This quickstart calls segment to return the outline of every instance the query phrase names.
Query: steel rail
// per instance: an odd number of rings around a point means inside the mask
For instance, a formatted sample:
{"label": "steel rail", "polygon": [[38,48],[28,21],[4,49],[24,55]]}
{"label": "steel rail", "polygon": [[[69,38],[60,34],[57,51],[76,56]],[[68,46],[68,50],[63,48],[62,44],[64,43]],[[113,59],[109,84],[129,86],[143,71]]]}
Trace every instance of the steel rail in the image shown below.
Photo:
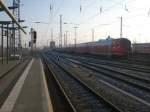
{"label": "steel rail", "polygon": [[26,32],[16,19],[13,14],[12,14],[8,8],[5,4],[3,0],[0,0],[0,7],[4,9],[4,10],[7,14],[13,21],[14,22],[15,22],[18,27],[26,34],[28,34]]}
{"label": "steel rail", "polygon": [[69,76],[76,80],[76,81],[80,83],[89,90],[97,96],[101,98],[104,102],[104,104],[108,104],[109,105],[114,109],[116,110],[111,112],[124,112],[112,103],[106,99],[101,95],[97,93],[94,89],[90,88],[86,83],[74,75],[66,69],[63,65],[59,64],[58,64],[56,60],[53,60],[57,57],[53,58],[51,58],[47,57],[48,61],[50,60],[58,66],[60,67],[58,68],[60,68],[68,74],[71,74],[67,76]]}

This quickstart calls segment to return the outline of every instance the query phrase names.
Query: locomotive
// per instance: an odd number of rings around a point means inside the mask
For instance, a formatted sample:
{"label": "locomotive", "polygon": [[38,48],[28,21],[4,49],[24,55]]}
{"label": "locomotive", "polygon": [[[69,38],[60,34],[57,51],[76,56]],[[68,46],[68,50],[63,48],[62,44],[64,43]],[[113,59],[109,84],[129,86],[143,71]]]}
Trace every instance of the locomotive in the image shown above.
{"label": "locomotive", "polygon": [[131,44],[130,40],[129,40],[125,38],[121,38],[115,39],[108,37],[109,38],[93,42],[83,43],[69,46],[65,48],[63,48],[63,51],[67,52],[82,53],[80,54],[84,53],[91,54],[100,55],[117,56],[126,56],[130,54],[132,50],[131,49]]}

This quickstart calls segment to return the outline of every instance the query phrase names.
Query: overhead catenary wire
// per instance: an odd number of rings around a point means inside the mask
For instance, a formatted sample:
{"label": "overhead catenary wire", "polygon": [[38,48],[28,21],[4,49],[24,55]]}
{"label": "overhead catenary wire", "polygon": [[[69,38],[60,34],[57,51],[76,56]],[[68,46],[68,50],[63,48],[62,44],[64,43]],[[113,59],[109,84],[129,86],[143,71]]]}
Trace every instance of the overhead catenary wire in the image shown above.
{"label": "overhead catenary wire", "polygon": [[[93,1],[88,3],[90,4],[86,4],[88,5],[84,6],[84,10],[82,11],[85,11],[90,7],[96,4],[95,2],[98,0],[91,0]],[[81,4],[80,2],[80,7],[81,5],[83,9],[83,7],[82,2]],[[81,0],[81,1],[82,1],[83,0]]]}
{"label": "overhead catenary wire", "polygon": [[[111,10],[112,8],[116,6],[119,5],[119,2],[115,2],[112,6],[114,6],[111,8],[112,7],[104,8],[106,7],[102,7],[102,10],[103,11],[99,11],[101,9],[98,9],[98,10],[97,16],[93,17],[92,16],[90,20],[88,17],[88,21],[89,21],[100,15],[100,13],[98,12],[101,12],[101,14],[105,14],[104,13]],[[119,23],[119,20],[115,19],[117,20],[112,21],[107,23],[107,22],[103,24],[99,24],[95,26],[94,27],[108,26],[118,21]],[[128,9],[129,9],[130,12],[130,8],[127,7],[129,6],[125,4],[131,3],[126,1],[125,3],[120,3],[123,7],[122,8],[125,12],[127,8]],[[61,7],[55,8],[54,12],[52,13],[54,13],[53,16],[53,18],[55,14],[56,15],[58,14],[56,13],[55,12],[59,12],[60,8],[61,10],[62,4]],[[130,17],[129,18],[127,17],[124,18],[125,21],[129,20],[130,18],[134,18],[134,14],[133,17],[128,16]],[[87,21],[85,20],[84,19],[84,23],[80,23],[81,25],[85,23],[86,25]],[[85,10],[86,10],[84,6],[84,9],[82,5],[82,11]],[[137,16],[135,15],[136,18],[138,15],[140,16],[141,14],[137,14]],[[130,2],[136,1],[137,0],[134,0]],[[93,28],[93,26],[93,25],[89,27],[91,27]],[[55,10],[58,9],[58,11]],[[117,18],[116,16],[115,18]],[[92,28],[88,28],[90,29]]]}
{"label": "overhead catenary wire", "polygon": [[46,28],[45,30],[45,34],[44,32],[45,36],[46,37],[51,24],[53,20],[54,5],[55,1],[56,0],[51,0],[50,5],[50,6],[52,9],[50,11],[49,20],[48,24],[49,23]]}
{"label": "overhead catenary wire", "polygon": [[[99,23],[99,24],[92,27],[93,28],[100,27],[102,27],[109,26],[117,22],[118,22],[117,18],[116,20],[110,21],[111,22]],[[124,21],[126,21],[132,19],[136,17],[141,16],[144,14],[146,15],[146,13],[141,13],[127,17],[124,17]],[[91,28],[88,28],[86,31],[90,30]],[[122,25],[125,26],[125,24]],[[115,19],[115,18],[114,17],[114,19]]]}
{"label": "overhead catenary wire", "polygon": [[[106,23],[106,24],[99,24],[91,28],[99,27],[99,26],[102,27],[102,26],[108,26],[118,21],[118,20],[115,20],[115,21],[109,22],[108,24]],[[135,16],[129,17],[128,18],[125,18],[126,21],[126,20],[134,17],[140,16],[141,14],[139,14]],[[130,1],[128,3],[133,2],[133,1]],[[105,9],[105,11],[108,11],[108,9],[107,10]],[[97,15],[93,15],[96,16],[100,14],[97,14]],[[117,3],[119,3],[118,1]],[[89,29],[91,29],[90,27]],[[133,0],[136,1],[136,0]],[[93,18],[93,17],[90,17]],[[104,13],[104,11],[103,12]],[[127,7],[126,7],[127,8]],[[127,10],[127,9],[126,10]],[[83,23],[82,23],[83,24]]]}
{"label": "overhead catenary wire", "polygon": [[[117,2],[109,7],[105,9],[104,8],[101,10],[104,10],[100,13],[103,14],[105,12],[109,11],[111,9],[117,5],[118,5],[122,4],[122,0],[121,2]],[[98,9],[98,13],[94,14],[91,16],[87,18],[88,19],[81,22],[79,23],[81,24],[88,20],[88,21],[93,19],[98,16],[100,16],[99,10]],[[102,6],[101,5],[101,7],[102,7]]]}
{"label": "overhead catenary wire", "polygon": [[53,21],[53,18],[57,15],[59,10],[61,9],[62,5],[64,2],[64,0],[61,1],[58,7],[57,6],[55,11],[54,13],[54,8],[55,0],[53,0],[53,13],[51,15],[49,23],[47,29],[46,27],[46,32],[45,33],[47,37],[47,35],[49,30],[51,25],[52,25]]}
{"label": "overhead catenary wire", "polygon": [[[122,2],[122,0],[118,2],[117,2],[113,0],[111,1],[115,3],[109,7],[105,9],[102,5],[99,7],[101,9],[98,9],[98,12],[89,17],[85,20],[79,23],[81,24],[85,22],[85,21],[89,21],[93,19],[95,19],[95,17],[100,16],[101,16],[102,13],[103,14],[108,11],[109,11],[113,8],[118,5],[121,5],[133,2],[137,1],[135,0],[131,0],[133,1],[126,0],[128,1],[124,0]],[[100,12],[99,10],[101,10],[101,13]],[[126,1],[126,3],[122,3],[125,2]]]}
{"label": "overhead catenary wire", "polygon": [[[101,13],[103,13],[107,11],[108,11],[115,6],[120,4],[120,2],[115,2],[115,4],[114,4],[110,7],[106,9],[102,9],[102,7],[100,7],[101,9]],[[57,13],[61,7],[64,1],[65,0],[62,0],[60,4],[56,10],[54,14],[53,17],[50,18],[53,18],[54,16],[55,15],[57,15]],[[97,13],[97,14],[91,17],[91,19],[92,19],[97,16],[101,14],[99,13]],[[94,1],[90,2],[89,6],[88,4],[87,7],[88,7],[92,4],[90,3],[95,3],[93,2]],[[53,20],[52,19],[48,27],[50,27],[51,24]],[[48,29],[50,28],[47,28],[46,35],[48,33]],[[90,19],[89,17],[88,20]],[[82,24],[81,22],[80,24]],[[113,2],[114,2],[114,1],[113,0]],[[85,11],[85,8],[84,9]],[[82,10],[83,10],[83,9],[82,8]]]}

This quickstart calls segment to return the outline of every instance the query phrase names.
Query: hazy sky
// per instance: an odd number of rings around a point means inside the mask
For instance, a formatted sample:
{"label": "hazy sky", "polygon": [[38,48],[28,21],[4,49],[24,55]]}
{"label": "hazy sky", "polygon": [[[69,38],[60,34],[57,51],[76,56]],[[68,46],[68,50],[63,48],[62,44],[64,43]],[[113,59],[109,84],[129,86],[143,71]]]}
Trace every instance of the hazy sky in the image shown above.
{"label": "hazy sky", "polygon": [[[63,22],[73,23],[75,24],[79,24],[79,28],[77,30],[77,42],[84,42],[91,41],[91,35],[92,37],[91,29],[95,29],[95,40],[105,38],[109,35],[114,38],[116,38],[120,37],[120,18],[122,15],[123,19],[123,37],[130,39],[133,43],[133,41],[140,42],[150,42],[150,30],[149,32],[150,26],[150,0],[21,0],[21,14],[22,18],[26,20],[25,26],[26,25],[30,27],[34,27],[38,32],[38,45],[48,44],[47,43],[50,38],[50,32],[52,27],[54,31],[54,38],[57,42],[59,35],[59,15],[62,14],[63,16]],[[65,31],[69,31],[68,35],[69,41],[69,43],[74,43],[74,28],[72,28],[76,25],[70,24],[66,24],[68,25],[63,25],[63,32]],[[48,23],[50,24],[35,24],[33,23],[37,21],[39,21]],[[24,42],[29,39],[29,35],[25,36],[23,36],[24,38],[23,37]],[[12,3],[12,0],[5,0],[8,6]],[[53,7],[50,13],[50,5]],[[1,14],[1,16],[3,15],[5,14]],[[29,27],[28,30],[26,31],[29,31]]]}

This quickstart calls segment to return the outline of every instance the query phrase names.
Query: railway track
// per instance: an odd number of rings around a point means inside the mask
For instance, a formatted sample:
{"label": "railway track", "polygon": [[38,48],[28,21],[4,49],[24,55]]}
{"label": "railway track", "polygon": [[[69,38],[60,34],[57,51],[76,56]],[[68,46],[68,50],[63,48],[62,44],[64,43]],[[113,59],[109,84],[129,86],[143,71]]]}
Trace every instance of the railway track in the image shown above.
{"label": "railway track", "polygon": [[105,65],[109,66],[107,65],[115,67],[120,68],[131,70],[132,70],[144,73],[150,73],[150,68],[147,66],[139,65],[141,66],[133,64],[132,64],[128,62],[127,63],[123,63],[115,61],[109,60],[109,61],[105,59],[98,59],[87,57],[85,57],[81,56],[83,57],[78,56],[68,55],[63,54],[63,56],[70,57],[71,58],[84,60],[90,62],[96,63],[99,64]]}
{"label": "railway track", "polygon": [[135,70],[134,67],[131,66],[126,68],[126,64],[125,66],[120,64],[120,67],[118,64],[114,63],[109,64],[109,63],[107,60],[106,62],[102,60],[103,63],[102,64],[100,60],[100,63],[99,60],[91,59],[91,60],[89,59],[71,56],[65,55],[57,54],[55,55],[59,55],[63,57],[64,58],[68,59],[77,60],[79,62],[87,63],[88,64],[92,66],[96,67],[100,69],[101,68],[111,72],[111,71],[121,75],[124,76],[131,78],[135,80],[139,80],[149,84],[150,82],[150,75],[149,77],[150,70],[147,69],[145,72],[145,70],[141,70],[144,68],[138,69],[140,71],[137,71],[137,67]]}
{"label": "railway track", "polygon": [[150,79],[149,74],[141,72],[133,71],[131,71],[127,69],[128,70],[124,69],[126,70],[123,69],[123,70],[119,68],[119,69],[113,66],[109,66],[106,64],[104,64],[104,65],[100,63],[97,61],[93,61],[88,59],[87,61],[87,59],[72,57],[59,55],[62,56],[64,58],[69,59],[67,60],[74,62],[75,64],[75,62],[79,64],[82,64],[78,62],[87,63],[85,64],[90,65],[100,69],[103,69],[108,71],[113,72],[117,74],[119,74],[123,76],[125,77],[123,78],[127,77],[131,79],[143,81],[145,84],[145,85],[149,86],[147,87],[149,90]]}
{"label": "railway track", "polygon": [[43,61],[42,61],[44,66],[44,70],[46,77],[47,84],[48,86],[49,93],[53,107],[54,112],[59,112],[61,109],[61,112],[73,112],[71,105],[69,104],[63,92],[61,91],[62,89],[63,88],[59,87],[59,85],[55,76],[55,75],[50,69],[49,65],[45,59],[43,57]]}
{"label": "railway track", "polygon": [[17,64],[10,69],[2,75],[1,74],[0,81],[0,100],[1,98],[0,103],[0,107],[1,107],[8,96],[12,89],[16,83],[20,76],[23,72],[26,67],[30,61],[30,59],[24,59],[23,61]]}
{"label": "railway track", "polygon": [[135,54],[131,56],[127,59],[130,61],[134,61],[133,62],[141,64],[139,63],[143,63],[147,65],[150,65],[150,61],[149,54],[144,54],[146,55],[142,54]]}
{"label": "railway track", "polygon": [[76,112],[101,112],[99,111],[106,112],[123,112],[119,109],[114,105],[100,96],[94,91],[89,88],[85,83],[78,78],[74,76],[68,71],[63,67],[59,65],[59,63],[54,62],[56,61],[52,61],[52,58],[48,57],[47,59],[52,67],[52,69],[55,74],[55,81],[56,79],[58,84],[62,89],[63,93],[65,94],[66,98],[72,107],[73,111]]}
{"label": "railway track", "polygon": [[90,59],[86,58],[82,58],[82,60],[83,60],[95,63],[105,65],[109,66],[107,65],[115,67],[120,68],[131,70],[145,73],[150,73],[150,69],[147,67],[143,67],[139,66],[141,67],[134,65],[126,64],[115,62],[113,62],[105,60],[101,60],[91,59],[93,58]]}
{"label": "railway track", "polygon": [[147,74],[140,72],[126,70],[122,69],[118,69],[118,68],[105,65],[103,65],[93,62],[80,59],[65,58],[68,59],[68,60],[73,62],[76,63],[74,62],[79,63],[80,62],[85,63],[89,65],[93,66],[97,68],[106,70],[112,72],[117,73],[115,74],[119,74],[123,76],[129,77],[131,80],[131,78],[135,80],[139,80],[144,82],[150,84],[150,79],[149,74]]}
{"label": "railway track", "polygon": [[[118,57],[110,57],[102,55],[95,55],[85,54],[81,54],[73,53],[74,56],[77,57],[92,58],[90,59],[103,60],[108,61],[109,59],[109,63],[111,61],[115,62],[113,61],[118,62],[122,64],[134,65],[138,66],[136,65],[140,65],[140,68],[142,64],[142,66],[145,66],[141,68],[143,68],[146,66],[149,66],[150,64],[150,62],[148,61],[143,61],[140,59],[136,59],[139,57],[131,57],[127,58],[123,57],[124,58],[120,57],[116,58]],[[65,53],[69,55],[71,54],[69,53]]]}
{"label": "railway track", "polygon": [[123,59],[117,60],[124,63],[128,63],[140,65],[150,66],[150,62],[147,60],[148,61],[139,59],[133,58],[127,58],[129,59],[121,60]]}
{"label": "railway track", "polygon": [[[79,74],[81,75],[80,79],[82,79],[85,83],[99,94],[100,94],[112,103],[114,104],[122,110],[124,111],[122,112],[149,112],[150,106],[150,105],[147,101],[143,100],[140,98],[135,96],[137,90],[133,95],[129,93],[124,91],[125,90],[120,89],[115,85],[111,82],[109,82],[103,78],[97,77],[99,76],[93,73],[92,72],[92,76],[88,76],[88,80],[86,82],[85,80],[87,79],[82,75],[84,74]],[[64,61],[65,60],[60,57],[54,56],[55,57],[51,60],[57,60],[61,66],[66,66],[65,70],[74,70],[75,73],[76,71],[76,69],[71,67],[73,66],[68,62],[64,62]],[[127,85],[127,89],[132,89],[130,88],[128,88],[129,86],[128,87]],[[80,75],[78,74],[74,75],[76,76]],[[119,83],[114,81],[116,84]],[[95,77],[94,79],[91,77]],[[111,79],[111,81],[113,80],[115,79]],[[134,88],[133,92],[135,90]],[[111,94],[110,92],[111,90]]]}
{"label": "railway track", "polygon": [[79,61],[69,60],[70,61],[73,63],[80,65],[89,69],[93,71],[93,72],[97,72],[99,74],[95,75],[99,78],[101,78],[105,80],[106,81],[107,81],[113,85],[114,85],[120,88],[137,96],[138,97],[142,98],[143,99],[148,102],[150,102],[150,81],[148,80],[147,79],[145,83],[145,80],[141,81],[142,79],[132,76],[132,77],[128,75],[126,77],[124,74],[120,74],[120,72],[117,72],[112,70],[106,69],[102,67],[96,66],[93,64],[86,62]]}

